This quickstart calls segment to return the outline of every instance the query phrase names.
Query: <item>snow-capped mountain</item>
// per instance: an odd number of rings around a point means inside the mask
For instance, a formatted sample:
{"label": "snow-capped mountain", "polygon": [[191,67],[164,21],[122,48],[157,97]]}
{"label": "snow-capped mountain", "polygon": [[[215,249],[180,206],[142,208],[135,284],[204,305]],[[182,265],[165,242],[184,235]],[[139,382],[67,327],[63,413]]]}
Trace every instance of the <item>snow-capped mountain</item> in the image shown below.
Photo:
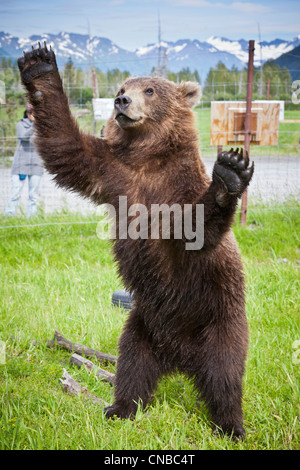
{"label": "snow-capped mountain", "polygon": [[[299,36],[289,41],[285,41],[280,39],[276,39],[270,42],[263,41],[255,44],[254,61],[254,65],[257,66],[270,59],[276,59],[282,55],[292,50],[296,47],[300,45],[300,34]],[[216,37],[212,36],[206,41],[220,51],[229,52],[237,57],[242,62],[246,64],[248,60],[248,50],[249,42],[242,39],[237,41],[233,41],[225,38]]]}
{"label": "snow-capped mountain", "polygon": [[18,38],[6,33],[0,32],[0,46],[8,55],[14,59],[22,55],[23,50],[29,51],[32,45],[37,48],[38,43],[46,41],[47,45],[52,47],[56,54],[58,64],[61,68],[70,58],[76,66],[94,66],[104,69],[102,70],[112,69],[116,67],[123,69],[126,62],[130,63],[135,58],[135,54],[119,47],[110,40],[106,38],[98,37],[91,37],[88,35],[62,32],[56,35],[52,34],[33,35],[27,38]]}
{"label": "snow-capped mountain", "polygon": [[230,69],[233,65],[238,68],[242,68],[242,63],[239,58],[227,51],[220,51],[215,47],[206,42],[201,42],[197,40],[192,40],[186,39],[175,42],[162,42],[159,44],[152,44],[145,47],[138,48],[135,52],[137,57],[142,61],[143,60],[145,65],[150,73],[152,68],[157,66],[160,58],[160,65],[166,65],[167,69],[174,72],[178,72],[182,69],[187,67],[192,71],[197,70],[201,78],[205,78],[210,68],[214,66],[221,60]]}
{"label": "snow-capped mountain", "polygon": [[[214,66],[221,60],[228,68],[234,66],[240,69],[246,65],[248,58],[248,41],[242,39],[237,41],[213,36],[203,43],[197,40],[181,39],[175,42],[163,42],[140,47],[133,51],[129,51],[120,47],[109,39],[95,36],[62,32],[56,35],[52,34],[33,35],[27,38],[18,38],[8,33],[0,32],[0,56],[7,56],[15,59],[21,55],[24,50],[29,50],[32,46],[37,46],[38,41],[46,41],[48,45],[52,47],[56,54],[59,67],[61,67],[71,58],[75,66],[88,67],[94,66],[104,71],[116,68],[122,71],[127,70],[133,75],[146,75],[151,73],[153,67],[165,65],[168,70],[175,72],[187,67],[192,71],[197,70],[202,80],[204,80],[210,68]],[[267,60],[276,58],[300,45],[300,35],[289,41],[278,39],[268,42],[263,42],[256,44],[255,55],[255,65],[259,65]]]}

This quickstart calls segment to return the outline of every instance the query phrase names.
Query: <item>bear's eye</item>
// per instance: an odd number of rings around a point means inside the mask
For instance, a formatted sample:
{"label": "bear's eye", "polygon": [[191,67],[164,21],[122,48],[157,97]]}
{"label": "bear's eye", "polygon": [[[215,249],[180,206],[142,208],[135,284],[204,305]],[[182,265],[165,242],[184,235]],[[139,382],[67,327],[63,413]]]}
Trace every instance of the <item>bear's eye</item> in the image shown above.
{"label": "bear's eye", "polygon": [[125,93],[125,89],[123,88],[119,91],[118,96],[120,95],[123,95]]}
{"label": "bear's eye", "polygon": [[153,88],[147,88],[145,91],[146,94],[149,95],[153,95],[154,91]]}

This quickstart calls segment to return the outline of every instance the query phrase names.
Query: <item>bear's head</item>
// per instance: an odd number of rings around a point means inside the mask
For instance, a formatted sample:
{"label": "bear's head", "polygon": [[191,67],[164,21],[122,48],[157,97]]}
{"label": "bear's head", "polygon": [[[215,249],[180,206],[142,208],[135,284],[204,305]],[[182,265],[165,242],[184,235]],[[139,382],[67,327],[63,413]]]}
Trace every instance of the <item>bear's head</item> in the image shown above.
{"label": "bear's head", "polygon": [[120,88],[115,99],[113,117],[118,126],[126,131],[135,128],[142,128],[155,126],[172,117],[177,115],[185,109],[190,108],[197,104],[200,98],[200,84],[192,82],[184,82],[179,85],[164,79],[156,77],[140,77],[127,79]]}
{"label": "bear's head", "polygon": [[106,140],[113,150],[117,153],[119,158],[134,159],[134,164],[138,165],[138,158],[144,164],[147,155],[152,157],[156,155],[160,157],[177,151],[181,148],[185,148],[193,143],[197,144],[197,135],[194,123],[194,114],[191,108],[199,102],[201,94],[201,88],[198,83],[190,82],[183,82],[178,85],[165,79],[157,77],[138,77],[127,79],[119,89],[114,102],[114,111],[105,128],[105,136]]}

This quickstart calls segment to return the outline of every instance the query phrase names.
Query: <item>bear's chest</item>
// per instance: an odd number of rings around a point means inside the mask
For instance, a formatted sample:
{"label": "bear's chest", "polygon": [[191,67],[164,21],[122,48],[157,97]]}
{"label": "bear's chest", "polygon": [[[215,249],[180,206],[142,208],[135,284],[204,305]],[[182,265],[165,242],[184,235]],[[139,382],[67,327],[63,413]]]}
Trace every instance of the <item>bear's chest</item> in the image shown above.
{"label": "bear's chest", "polygon": [[195,203],[204,189],[206,185],[202,184],[198,174],[192,171],[183,171],[180,167],[176,168],[167,165],[159,167],[149,168],[149,166],[134,170],[131,168],[121,167],[114,173],[114,177],[110,179],[109,184],[110,203],[118,210],[119,198],[121,196],[126,197],[128,207],[137,204],[144,204],[149,210],[152,204],[167,204],[170,206],[175,203],[182,204],[188,204]]}

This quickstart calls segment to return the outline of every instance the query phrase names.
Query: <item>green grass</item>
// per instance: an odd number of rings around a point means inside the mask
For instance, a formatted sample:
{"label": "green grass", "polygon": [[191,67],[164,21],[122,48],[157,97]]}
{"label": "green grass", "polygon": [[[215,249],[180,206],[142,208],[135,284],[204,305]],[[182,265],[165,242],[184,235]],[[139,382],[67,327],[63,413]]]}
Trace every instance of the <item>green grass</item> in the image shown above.
{"label": "green grass", "polygon": [[[112,402],[112,389],[109,384],[99,381],[94,374],[69,364],[70,352],[46,348],[46,340],[52,339],[55,328],[71,340],[111,354],[117,354],[117,341],[128,313],[111,305],[111,296],[114,290],[123,288],[112,259],[109,243],[96,237],[96,223],[70,224],[70,222],[94,222],[92,218],[81,219],[71,215],[49,216],[34,222],[44,224],[57,222],[61,224],[26,227],[28,221],[24,219],[2,219],[2,226],[23,225],[23,227],[0,229],[1,296],[0,337],[5,355],[0,368],[0,449],[168,449],[299,449],[300,436],[299,377],[300,365],[293,358],[293,343],[300,338],[299,311],[300,299],[299,272],[300,258],[299,233],[299,203],[277,209],[254,207],[249,209],[247,228],[242,228],[237,221],[234,228],[243,256],[247,281],[247,311],[251,334],[251,339],[244,384],[244,400],[243,404],[247,436],[245,441],[235,444],[229,438],[213,435],[203,403],[199,402],[191,383],[185,376],[178,374],[164,378],[160,383],[153,401],[144,412],[139,410],[135,421],[124,420],[106,421],[100,407],[80,397],[70,396],[63,391],[60,381],[63,367],[92,393],[108,402]],[[104,366],[114,373],[114,366]],[[31,342],[32,338],[37,341],[35,347]]]}

